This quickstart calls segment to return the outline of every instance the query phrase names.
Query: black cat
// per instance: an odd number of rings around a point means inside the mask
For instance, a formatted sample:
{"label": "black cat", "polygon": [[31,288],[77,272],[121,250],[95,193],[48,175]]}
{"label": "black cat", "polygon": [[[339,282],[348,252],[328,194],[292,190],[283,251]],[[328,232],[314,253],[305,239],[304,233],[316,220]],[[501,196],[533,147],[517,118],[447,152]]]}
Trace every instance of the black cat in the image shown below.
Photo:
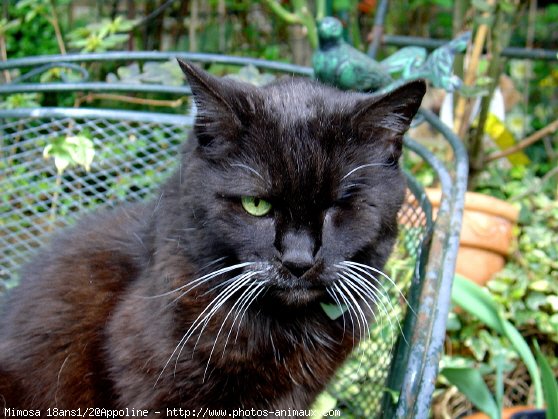
{"label": "black cat", "polygon": [[[159,410],[165,407],[243,409],[307,409],[361,337],[384,279],[380,273],[396,238],[396,215],[403,201],[405,185],[398,163],[404,136],[425,92],[425,82],[413,81],[382,97],[343,92],[303,79],[284,79],[262,88],[211,76],[190,64],[181,62],[198,107],[194,130],[182,154],[179,168],[161,189],[156,200],[87,216],[82,222],[52,239],[49,246],[33,259],[23,271],[21,285],[13,291],[0,319],[0,392],[7,408],[72,408],[103,407],[144,409]],[[332,321],[323,311],[322,302],[348,308],[347,315]]]}

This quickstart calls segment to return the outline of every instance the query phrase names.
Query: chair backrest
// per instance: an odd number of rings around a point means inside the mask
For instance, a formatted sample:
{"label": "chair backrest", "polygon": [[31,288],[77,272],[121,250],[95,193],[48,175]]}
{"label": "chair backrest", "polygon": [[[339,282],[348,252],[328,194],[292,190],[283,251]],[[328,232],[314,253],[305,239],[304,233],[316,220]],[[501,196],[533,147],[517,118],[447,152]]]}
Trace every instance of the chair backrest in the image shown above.
{"label": "chair backrest", "polygon": [[[69,224],[86,210],[102,205],[114,206],[123,201],[146,199],[172,170],[179,145],[186,139],[193,120],[192,115],[108,109],[50,107],[40,107],[0,110],[1,161],[0,172],[3,214],[0,235],[0,285],[13,286],[17,282],[18,268],[35,248],[43,244],[53,228]],[[462,203],[466,179],[466,158],[458,140],[430,112],[422,110],[423,117],[446,137],[455,151],[454,170],[450,171],[427,150],[407,137],[405,141],[406,149],[422,156],[440,177],[444,197],[434,224],[429,202],[421,186],[408,175],[409,198],[400,213],[400,238],[387,273],[397,281],[401,292],[386,280],[384,294],[389,297],[380,302],[379,312],[385,312],[371,328],[369,336],[354,353],[332,382],[328,391],[337,400],[337,404],[356,417],[424,417],[428,410],[443,340],[460,225]],[[189,87],[87,81],[88,74],[82,66],[78,68],[84,79],[78,82],[34,83],[41,72],[59,66],[72,69],[78,63],[140,60],[164,61],[177,56],[194,61],[232,65],[251,65],[271,71],[310,76],[311,69],[280,63],[213,55],[174,53],[109,53],[28,58],[0,63],[0,69],[21,69],[25,73],[12,83],[0,86],[0,101],[12,94],[66,92],[82,99],[90,92],[96,92],[98,99],[116,99],[116,95],[103,95],[98,92],[116,91],[130,95],[126,100],[138,93],[178,96],[191,95]],[[66,168],[60,175],[52,161],[42,157],[46,147],[68,138],[83,136],[93,143],[95,155],[89,172],[78,166]],[[148,101],[134,100],[133,103],[153,103]]]}

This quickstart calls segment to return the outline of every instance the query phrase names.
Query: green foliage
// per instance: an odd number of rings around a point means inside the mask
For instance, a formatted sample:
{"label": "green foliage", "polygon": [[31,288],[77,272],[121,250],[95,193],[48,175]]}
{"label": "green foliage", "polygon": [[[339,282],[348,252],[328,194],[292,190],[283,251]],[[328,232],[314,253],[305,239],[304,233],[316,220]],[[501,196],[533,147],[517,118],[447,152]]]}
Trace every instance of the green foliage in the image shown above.
{"label": "green foliage", "polygon": [[10,21],[5,18],[1,18],[3,19],[0,19],[0,37],[4,37],[8,34],[15,32],[20,26],[21,22],[18,20],[12,20]]}
{"label": "green foliage", "polygon": [[487,284],[498,303],[502,304],[508,318],[527,336],[536,336],[539,341],[549,342],[558,347],[558,242],[555,235],[558,230],[558,203],[554,197],[555,186],[550,180],[544,183],[536,175],[537,167],[515,167],[509,170],[493,169],[484,173],[479,182],[479,190],[503,199],[518,201],[521,205],[517,247],[502,271]]}
{"label": "green foliage", "polygon": [[[494,361],[499,354],[504,354],[504,372],[513,369],[520,358],[527,365],[534,384],[543,387],[544,396],[548,405],[548,372],[542,364],[539,355],[535,362],[531,354],[526,362],[525,357],[531,350],[526,343],[534,337],[540,342],[548,353],[556,353],[558,344],[558,243],[555,238],[558,227],[558,203],[555,198],[555,186],[541,180],[536,174],[540,169],[536,164],[529,167],[520,166],[509,169],[492,169],[483,173],[479,179],[478,190],[509,201],[521,203],[520,226],[516,231],[517,245],[504,269],[493,278],[478,297],[482,303],[470,301],[463,297],[463,283],[457,279],[454,293],[460,292],[455,302],[470,312],[450,314],[448,334],[453,353],[464,357],[475,365],[488,363],[491,367],[489,373],[494,374],[496,370]],[[548,359],[550,367],[558,367],[556,357]],[[537,376],[536,370],[540,370],[542,381]],[[522,350],[514,341],[521,342]],[[475,285],[465,284],[471,288]]]}
{"label": "green foliage", "polygon": [[34,108],[40,106],[39,101],[39,95],[35,93],[19,93],[3,97],[0,96],[0,104],[0,109],[6,109],[29,108]]}
{"label": "green foliage", "polygon": [[82,52],[104,52],[119,47],[128,40],[129,36],[126,32],[131,31],[137,22],[136,20],[129,20],[119,16],[114,19],[103,19],[99,22],[90,23],[84,27],[77,28],[68,33],[69,45],[78,49]]}
{"label": "green foliage", "polygon": [[[537,407],[548,406],[548,417],[556,417],[556,409],[558,405],[558,398],[557,383],[550,365],[535,342],[534,346],[535,355],[531,350],[525,340],[516,328],[502,316],[502,307],[490,294],[487,290],[460,276],[456,275],[452,292],[452,301],[493,331],[505,337],[525,364],[531,377],[535,390],[536,401]],[[441,370],[442,376],[459,389],[474,405],[494,419],[500,419],[504,388],[503,377],[505,366],[505,353],[501,346],[497,345],[491,349],[495,367],[496,382],[494,396],[484,381],[483,375],[478,369],[469,366],[451,367],[446,367]]]}
{"label": "green foliage", "polygon": [[64,136],[56,138],[43,149],[43,158],[54,158],[54,162],[58,173],[60,176],[68,166],[73,165],[81,166],[88,172],[95,154],[93,143],[90,138],[90,134],[84,132],[83,134],[72,136]]}
{"label": "green foliage", "polygon": [[452,384],[456,386],[474,405],[489,415],[491,419],[498,419],[500,416],[498,405],[496,401],[491,395],[490,391],[484,380],[482,375],[478,368],[463,367],[459,368],[453,367],[441,369],[441,374]]}
{"label": "green foliage", "polygon": [[[542,406],[542,392],[540,374],[534,357],[527,343],[516,328],[507,320],[502,316],[501,307],[486,290],[469,280],[456,274],[452,291],[452,301],[489,328],[506,338],[526,366],[534,383],[536,400],[537,406]],[[502,356],[498,353],[498,357]]]}
{"label": "green foliage", "polygon": [[[24,2],[9,2],[8,15],[12,22],[18,22],[10,24],[10,28],[6,33],[6,47],[8,58],[16,58],[46,54],[55,54],[59,52],[55,36],[54,29],[44,13],[32,12],[35,8],[32,1]],[[32,21],[27,20],[32,17]]]}
{"label": "green foliage", "polygon": [[535,341],[535,349],[537,362],[541,372],[543,388],[546,404],[548,418],[558,418],[558,383],[554,375],[554,373],[547,359],[540,350],[539,346]]}
{"label": "green foliage", "polygon": [[176,64],[176,60],[173,59],[165,62],[146,62],[141,65],[135,62],[125,66],[117,67],[116,74],[110,73],[106,77],[107,82],[115,83],[118,82],[131,83],[162,84],[170,86],[181,86],[184,82],[184,77],[180,67]]}

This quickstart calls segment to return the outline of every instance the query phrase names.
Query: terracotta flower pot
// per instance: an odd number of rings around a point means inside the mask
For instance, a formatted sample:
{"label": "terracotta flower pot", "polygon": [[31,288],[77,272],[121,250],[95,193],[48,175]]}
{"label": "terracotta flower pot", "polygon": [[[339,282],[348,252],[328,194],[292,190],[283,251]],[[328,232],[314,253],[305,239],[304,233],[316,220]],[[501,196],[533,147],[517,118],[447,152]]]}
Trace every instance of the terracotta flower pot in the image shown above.
{"label": "terracotta flower pot", "polygon": [[[469,192],[466,195],[462,229],[460,239],[460,246],[457,259],[456,272],[472,280],[480,285],[485,285],[492,275],[502,269],[509,254],[511,242],[513,235],[513,227],[517,222],[519,210],[509,203],[493,197],[477,193]],[[435,210],[440,205],[441,191],[437,189],[427,189],[427,194]]]}
{"label": "terracotta flower pot", "polygon": [[[502,419],[512,419],[515,414],[522,412],[541,412],[538,410],[534,410],[534,407],[524,406],[513,406],[515,407],[504,408],[502,412]],[[469,415],[462,418],[463,419],[490,419],[489,416],[483,413],[474,413],[476,414]]]}

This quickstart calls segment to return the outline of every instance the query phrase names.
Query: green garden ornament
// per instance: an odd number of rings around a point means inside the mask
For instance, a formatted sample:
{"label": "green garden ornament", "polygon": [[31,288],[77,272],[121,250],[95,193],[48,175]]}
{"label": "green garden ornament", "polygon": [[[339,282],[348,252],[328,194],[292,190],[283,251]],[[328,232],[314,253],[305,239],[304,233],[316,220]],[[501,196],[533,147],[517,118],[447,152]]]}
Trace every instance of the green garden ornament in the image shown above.
{"label": "green garden ornament", "polygon": [[332,85],[344,90],[354,90],[370,92],[376,91],[392,82],[390,75],[373,59],[354,48],[343,40],[343,28],[341,23],[338,19],[331,17],[326,17],[319,22],[318,27],[319,47],[313,56],[313,67],[316,78],[326,84]]}
{"label": "green garden ornament", "polygon": [[[435,87],[451,91],[459,89],[462,81],[456,76],[452,74],[454,57],[458,53],[464,51],[470,39],[471,33],[467,32],[436,49],[428,57],[426,50],[420,47],[405,47],[380,62],[376,61],[346,43],[342,38],[342,24],[338,19],[331,17],[326,17],[318,24],[319,47],[313,57],[314,72],[317,79],[323,82],[345,90],[349,89],[366,92],[387,92],[412,79],[425,78]],[[400,73],[399,79],[395,80],[391,75]]]}

